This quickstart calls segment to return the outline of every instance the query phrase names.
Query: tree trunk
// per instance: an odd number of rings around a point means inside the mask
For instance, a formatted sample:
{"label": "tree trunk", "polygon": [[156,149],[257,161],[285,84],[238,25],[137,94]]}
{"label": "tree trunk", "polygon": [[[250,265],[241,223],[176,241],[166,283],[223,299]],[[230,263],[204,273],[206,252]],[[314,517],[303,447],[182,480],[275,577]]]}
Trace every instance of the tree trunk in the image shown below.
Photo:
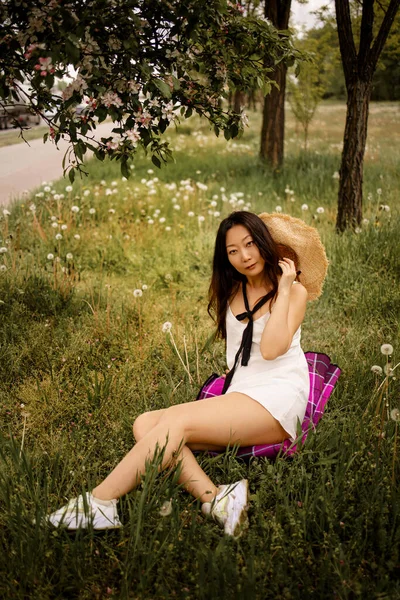
{"label": "tree trunk", "polygon": [[244,104],[244,94],[243,92],[239,90],[235,90],[234,94],[233,103],[233,112],[237,114],[240,114]]}
{"label": "tree trunk", "polygon": [[[275,80],[279,87],[273,86],[270,93],[264,98],[263,121],[261,134],[260,155],[261,159],[268,162],[274,169],[278,168],[283,162],[284,150],[284,136],[285,116],[284,103],[285,97],[287,65],[280,63],[270,78]],[[264,15],[278,30],[287,30],[290,16],[291,0],[265,0]]]}
{"label": "tree trunk", "polygon": [[284,106],[285,96],[287,67],[282,62],[276,69],[272,77],[278,83],[279,89],[273,86],[271,92],[264,98],[263,118],[260,149],[260,156],[263,160],[267,160],[274,169],[278,168],[283,163],[284,149],[285,104]]}
{"label": "tree trunk", "polygon": [[357,79],[354,83],[348,86],[347,108],[345,130],[340,172],[340,180],[338,198],[338,211],[336,225],[337,231],[343,231],[347,228],[355,228],[361,224],[362,214],[362,198],[363,164],[367,135],[367,127],[371,92],[372,86],[371,81],[364,81]]}

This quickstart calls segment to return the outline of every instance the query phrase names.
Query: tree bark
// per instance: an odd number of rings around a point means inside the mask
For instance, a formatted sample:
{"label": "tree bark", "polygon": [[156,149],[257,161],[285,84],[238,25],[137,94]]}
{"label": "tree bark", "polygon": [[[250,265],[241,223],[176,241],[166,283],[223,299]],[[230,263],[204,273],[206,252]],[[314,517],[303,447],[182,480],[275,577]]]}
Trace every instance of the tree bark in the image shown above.
{"label": "tree bark", "polygon": [[362,7],[362,13],[359,49],[357,54],[352,30],[349,0],[335,0],[336,16],[340,49],[347,90],[347,109],[344,140],[340,171],[338,199],[338,211],[336,223],[336,230],[340,231],[360,225],[362,217],[362,198],[363,164],[367,134],[368,117],[373,75],[380,55],[400,5],[400,0],[391,0],[387,9],[375,40],[373,38],[374,10],[374,0],[364,0]]}
{"label": "tree bark", "polygon": [[285,116],[285,101],[286,79],[287,67],[282,62],[276,69],[272,77],[279,86],[278,90],[274,85],[271,91],[264,100],[262,130],[261,133],[260,157],[268,162],[275,169],[282,165],[284,156],[284,138]]}
{"label": "tree bark", "polygon": [[[287,65],[280,63],[276,68],[271,78],[275,80],[280,88],[273,86],[271,92],[264,99],[262,132],[261,133],[260,154],[261,159],[268,162],[275,169],[282,165],[284,154],[285,98]],[[265,17],[279,30],[287,30],[289,23],[291,0],[265,0]]]}
{"label": "tree bark", "polygon": [[233,112],[237,114],[240,114],[244,104],[244,93],[240,90],[235,90],[234,94],[233,103]]}
{"label": "tree bark", "polygon": [[367,130],[369,107],[372,85],[371,81],[363,81],[358,79],[348,87],[347,108],[344,139],[341,163],[338,199],[338,209],[336,227],[338,231],[344,231],[347,227],[355,228],[361,224],[362,216],[362,199],[363,165],[367,135]]}

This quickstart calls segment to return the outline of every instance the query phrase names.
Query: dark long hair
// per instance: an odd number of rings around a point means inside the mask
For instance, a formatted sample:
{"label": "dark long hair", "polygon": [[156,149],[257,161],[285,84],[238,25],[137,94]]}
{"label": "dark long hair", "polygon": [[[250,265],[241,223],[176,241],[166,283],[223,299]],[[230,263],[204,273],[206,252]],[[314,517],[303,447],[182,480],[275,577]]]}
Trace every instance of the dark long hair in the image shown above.
{"label": "dark long hair", "polygon": [[[289,256],[286,247],[279,246],[274,242],[266,225],[256,214],[245,211],[237,211],[232,213],[220,223],[216,238],[211,281],[209,289],[209,297],[208,312],[216,322],[217,328],[216,335],[226,339],[225,319],[229,301],[237,291],[242,282],[246,280],[246,276],[239,273],[229,262],[226,246],[226,237],[228,230],[237,225],[242,225],[249,231],[265,263],[264,270],[265,275],[272,284],[271,297],[271,304],[275,301],[278,289],[278,277],[282,272],[278,262],[283,256]],[[296,259],[292,252],[290,258]]]}

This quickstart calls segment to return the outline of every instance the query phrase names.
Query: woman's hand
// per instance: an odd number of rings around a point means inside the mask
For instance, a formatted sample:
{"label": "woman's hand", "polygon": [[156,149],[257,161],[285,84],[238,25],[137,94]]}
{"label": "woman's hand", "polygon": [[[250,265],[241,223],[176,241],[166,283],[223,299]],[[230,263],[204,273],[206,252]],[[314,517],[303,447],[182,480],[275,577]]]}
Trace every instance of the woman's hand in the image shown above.
{"label": "woman's hand", "polygon": [[296,272],[296,268],[294,263],[291,259],[287,258],[283,258],[282,260],[279,260],[279,266],[281,267],[282,273],[279,283],[278,288],[278,292],[290,292],[292,284],[296,278],[297,273]]}

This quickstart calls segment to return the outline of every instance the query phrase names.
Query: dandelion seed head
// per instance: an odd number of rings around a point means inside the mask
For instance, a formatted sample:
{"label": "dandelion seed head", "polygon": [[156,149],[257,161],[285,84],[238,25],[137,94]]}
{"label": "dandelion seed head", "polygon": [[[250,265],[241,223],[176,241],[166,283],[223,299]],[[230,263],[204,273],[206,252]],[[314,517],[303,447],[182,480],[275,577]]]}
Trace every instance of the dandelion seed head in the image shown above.
{"label": "dandelion seed head", "polygon": [[79,207],[74,205],[74,206],[71,207],[71,211],[75,213],[77,213],[81,210],[80,209]]}
{"label": "dandelion seed head", "polygon": [[47,256],[48,261],[49,260],[53,260],[54,259],[54,255],[51,253],[50,252]]}
{"label": "dandelion seed head", "polygon": [[169,500],[164,502],[159,511],[160,516],[165,517],[169,516],[172,512],[172,499]]}
{"label": "dandelion seed head", "polygon": [[388,356],[393,354],[393,346],[390,344],[383,344],[380,349],[382,354]]}
{"label": "dandelion seed head", "polygon": [[57,222],[52,222],[51,226],[53,227],[51,228],[57,229],[59,226]]}
{"label": "dandelion seed head", "polygon": [[136,297],[140,297],[144,294],[143,293],[141,289],[135,289],[133,292],[133,296]]}
{"label": "dandelion seed head", "polygon": [[318,207],[316,210],[317,213],[319,214],[323,214],[325,211],[326,210],[322,207]]}
{"label": "dandelion seed head", "polygon": [[79,240],[80,240],[80,236],[81,237],[79,234],[75,234],[74,237],[74,239]]}
{"label": "dandelion seed head", "polygon": [[395,408],[391,410],[390,415],[391,419],[396,422],[400,422],[400,410],[397,408]]}
{"label": "dandelion seed head", "polygon": [[68,226],[66,224],[62,224],[64,225],[61,225],[61,229],[65,231],[66,229],[67,231]]}
{"label": "dandelion seed head", "polygon": [[90,194],[91,193],[90,190],[86,190],[83,192],[83,196],[86,197],[88,197]]}
{"label": "dandelion seed head", "polygon": [[10,216],[11,213],[6,209],[4,209],[3,212],[4,217],[6,217]]}
{"label": "dandelion seed head", "polygon": [[73,189],[72,186],[68,185],[67,187],[66,185],[65,191],[68,193],[72,192]]}
{"label": "dandelion seed head", "polygon": [[193,211],[189,211],[188,213],[188,217],[194,217],[195,216]]}
{"label": "dandelion seed head", "polygon": [[167,333],[171,331],[172,327],[172,323],[167,321],[162,326],[162,331],[163,333]]}
{"label": "dandelion seed head", "polygon": [[159,220],[159,222],[162,223],[160,224],[165,223],[166,219],[165,217],[161,217]]}
{"label": "dandelion seed head", "polygon": [[63,238],[62,234],[58,233],[55,235],[55,239],[58,240],[62,240]]}
{"label": "dandelion seed head", "polygon": [[200,223],[205,221],[205,217],[203,215],[199,215],[198,218],[198,222],[200,222]]}
{"label": "dandelion seed head", "polygon": [[96,209],[94,208],[90,208],[89,210],[89,214],[94,215],[96,213]]}
{"label": "dandelion seed head", "polygon": [[171,232],[171,227],[170,226],[166,226],[165,229],[165,231],[169,232],[170,230]]}
{"label": "dandelion seed head", "polygon": [[5,272],[7,270],[7,266],[3,264],[3,265],[0,266],[0,272]]}
{"label": "dandelion seed head", "polygon": [[383,370],[382,369],[379,365],[374,365],[371,367],[371,371],[376,374],[382,374]]}
{"label": "dandelion seed head", "polygon": [[309,208],[307,204],[302,204],[301,209],[303,211],[307,211]]}
{"label": "dandelion seed head", "polygon": [[142,290],[144,290],[144,291],[148,289],[148,286],[145,284],[142,285]]}
{"label": "dandelion seed head", "polygon": [[282,212],[282,207],[279,205],[278,204],[275,208],[275,211],[279,213]]}
{"label": "dandelion seed head", "polygon": [[68,260],[72,260],[73,258],[73,254],[71,253],[67,253],[66,255],[66,259]]}

